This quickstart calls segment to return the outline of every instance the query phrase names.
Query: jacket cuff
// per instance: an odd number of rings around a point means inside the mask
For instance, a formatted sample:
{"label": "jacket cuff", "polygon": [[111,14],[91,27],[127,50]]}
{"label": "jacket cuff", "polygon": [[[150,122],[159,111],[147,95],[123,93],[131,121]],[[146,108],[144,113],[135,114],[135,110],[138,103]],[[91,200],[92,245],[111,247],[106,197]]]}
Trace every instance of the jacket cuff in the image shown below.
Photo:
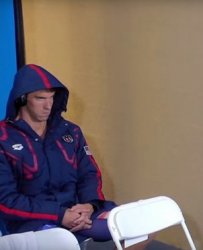
{"label": "jacket cuff", "polygon": [[94,210],[94,211],[98,211],[99,209],[103,208],[103,205],[104,201],[100,200],[94,200],[87,202],[92,205]]}
{"label": "jacket cuff", "polygon": [[67,208],[65,207],[61,207],[59,212],[58,225],[61,225],[65,212]]}

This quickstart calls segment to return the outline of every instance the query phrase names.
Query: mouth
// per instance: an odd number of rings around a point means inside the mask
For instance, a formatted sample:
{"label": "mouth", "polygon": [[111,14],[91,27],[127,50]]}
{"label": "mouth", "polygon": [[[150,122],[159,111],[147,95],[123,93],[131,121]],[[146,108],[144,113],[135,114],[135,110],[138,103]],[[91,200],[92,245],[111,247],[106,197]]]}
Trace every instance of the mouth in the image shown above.
{"label": "mouth", "polygon": [[50,113],[45,113],[40,115],[41,117],[45,117],[45,118],[49,117]]}

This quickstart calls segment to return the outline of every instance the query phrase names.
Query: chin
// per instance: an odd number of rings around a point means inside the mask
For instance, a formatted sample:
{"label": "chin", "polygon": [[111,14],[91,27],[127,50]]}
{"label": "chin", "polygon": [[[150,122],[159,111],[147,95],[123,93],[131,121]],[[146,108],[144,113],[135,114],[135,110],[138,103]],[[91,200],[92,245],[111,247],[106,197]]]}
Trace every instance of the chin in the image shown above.
{"label": "chin", "polygon": [[38,120],[40,122],[44,122],[48,120],[49,116],[45,116],[47,117],[44,116],[43,117],[39,117]]}

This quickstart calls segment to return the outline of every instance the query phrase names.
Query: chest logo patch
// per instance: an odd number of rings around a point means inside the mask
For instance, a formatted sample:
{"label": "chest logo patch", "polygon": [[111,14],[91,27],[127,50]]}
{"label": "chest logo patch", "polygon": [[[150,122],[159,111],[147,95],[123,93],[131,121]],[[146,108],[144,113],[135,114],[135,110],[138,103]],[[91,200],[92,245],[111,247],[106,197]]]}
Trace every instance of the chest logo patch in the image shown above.
{"label": "chest logo patch", "polygon": [[15,144],[11,146],[13,147],[12,148],[15,150],[19,150],[19,151],[23,149],[24,148],[22,144]]}
{"label": "chest logo patch", "polygon": [[66,135],[62,136],[63,140],[68,143],[72,143],[74,141],[72,136],[70,135]]}
{"label": "chest logo patch", "polygon": [[92,154],[88,146],[84,146],[84,148],[86,155],[92,155]]}

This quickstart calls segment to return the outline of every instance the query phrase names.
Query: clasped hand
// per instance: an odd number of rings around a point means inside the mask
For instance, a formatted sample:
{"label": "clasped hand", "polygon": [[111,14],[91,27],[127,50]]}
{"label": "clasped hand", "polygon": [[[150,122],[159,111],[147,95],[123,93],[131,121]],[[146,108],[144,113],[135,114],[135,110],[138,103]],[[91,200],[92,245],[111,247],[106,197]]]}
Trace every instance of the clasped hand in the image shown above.
{"label": "clasped hand", "polygon": [[62,221],[62,225],[67,228],[70,229],[71,232],[75,232],[83,229],[87,229],[91,228],[92,224],[92,220],[90,218],[94,210],[92,205],[88,203],[84,204],[78,204],[66,210]]}

